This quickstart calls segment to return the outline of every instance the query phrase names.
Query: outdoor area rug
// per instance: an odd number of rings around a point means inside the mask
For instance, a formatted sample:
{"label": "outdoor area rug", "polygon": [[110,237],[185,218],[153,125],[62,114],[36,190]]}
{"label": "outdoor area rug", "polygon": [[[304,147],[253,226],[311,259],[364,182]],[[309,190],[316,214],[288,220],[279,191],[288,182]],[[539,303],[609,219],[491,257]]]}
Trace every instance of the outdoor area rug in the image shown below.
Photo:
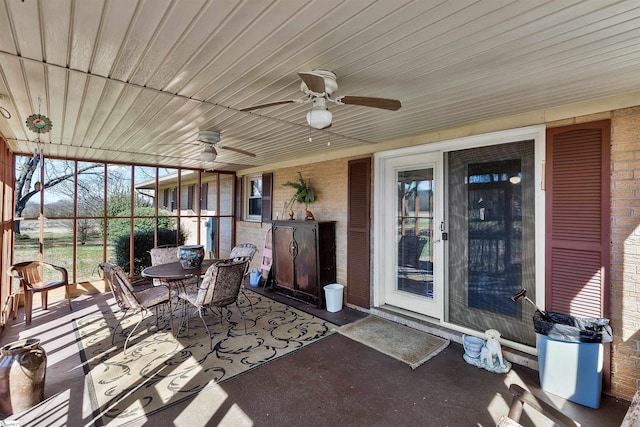
{"label": "outdoor area rug", "polygon": [[413,370],[445,349],[451,343],[446,339],[440,338],[395,322],[389,321],[374,315],[370,315],[364,318],[336,329],[339,333],[396,359],[408,364]]}
{"label": "outdoor area rug", "polygon": [[[197,314],[191,317],[189,338],[184,330],[175,338],[161,316],[157,331],[155,316],[149,314],[133,335],[124,354],[123,349],[125,338],[140,317],[128,315],[123,323],[124,333],[119,326],[114,346],[111,342],[111,332],[122,314],[117,311],[90,315],[73,321],[84,367],[86,388],[91,402],[85,402],[85,408],[90,404],[96,425],[121,425],[157,411],[190,397],[209,387],[213,387],[236,376],[301,348],[333,333],[336,325],[247,290],[246,294],[253,304],[253,311],[241,295],[241,305],[247,322],[247,335],[237,307],[230,305],[231,311],[223,310],[224,320],[221,325],[217,310],[204,315],[213,337],[213,351],[203,324]],[[177,311],[174,316],[176,327],[181,321]]]}

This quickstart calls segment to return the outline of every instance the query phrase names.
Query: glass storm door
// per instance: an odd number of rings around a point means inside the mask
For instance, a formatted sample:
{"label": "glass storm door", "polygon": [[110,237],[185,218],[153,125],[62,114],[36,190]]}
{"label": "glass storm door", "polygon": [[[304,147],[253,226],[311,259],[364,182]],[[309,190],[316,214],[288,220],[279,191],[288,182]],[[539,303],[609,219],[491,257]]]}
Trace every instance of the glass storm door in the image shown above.
{"label": "glass storm door", "polygon": [[448,183],[447,198],[449,230],[448,241],[448,320],[452,323],[480,331],[492,328],[499,329],[503,338],[535,345],[535,339],[530,317],[522,315],[521,304],[515,304],[510,298],[522,288],[535,289],[535,250],[534,229],[535,225],[534,144],[532,140],[448,152]]}
{"label": "glass storm door", "polygon": [[439,284],[436,278],[438,268],[434,268],[436,259],[440,259],[435,252],[439,247],[440,221],[436,220],[438,193],[437,174],[438,154],[419,155],[422,160],[418,165],[414,156],[409,160],[413,165],[397,165],[388,176],[393,178],[393,191],[394,203],[387,210],[385,221],[393,225],[393,239],[387,242],[388,260],[394,262],[385,263],[388,267],[390,280],[385,280],[385,303],[422,314],[437,317],[441,316],[442,297]]}

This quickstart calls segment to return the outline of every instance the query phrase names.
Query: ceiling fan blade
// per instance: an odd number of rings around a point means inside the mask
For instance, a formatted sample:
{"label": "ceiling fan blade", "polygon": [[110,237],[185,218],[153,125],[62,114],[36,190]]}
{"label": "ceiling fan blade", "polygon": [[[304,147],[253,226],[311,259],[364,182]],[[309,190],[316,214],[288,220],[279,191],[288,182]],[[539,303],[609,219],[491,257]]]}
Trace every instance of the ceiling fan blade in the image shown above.
{"label": "ceiling fan blade", "polygon": [[290,103],[294,103],[297,101],[293,100],[287,100],[285,101],[280,101],[263,104],[253,106],[241,109],[240,111],[246,112],[258,109],[270,107],[272,106],[286,104]]}
{"label": "ceiling fan blade", "polygon": [[320,76],[316,74],[304,72],[299,72],[298,75],[304,82],[309,90],[315,93],[325,93],[326,91],[325,86],[325,82],[324,77]]}
{"label": "ceiling fan blade", "polygon": [[356,105],[383,109],[395,111],[401,108],[401,104],[399,100],[380,98],[365,97],[353,96],[344,96],[336,98],[336,103],[340,104],[351,105]]}
{"label": "ceiling fan blade", "polygon": [[218,143],[217,148],[227,150],[236,152],[242,154],[252,157],[256,157],[256,154],[240,149],[232,147],[221,145],[219,144]]}
{"label": "ceiling fan blade", "polygon": [[231,171],[235,171],[247,168],[252,168],[257,166],[255,165],[249,165],[229,163],[219,162],[215,161],[213,164],[207,165],[203,165],[202,170],[204,172],[216,172]]}
{"label": "ceiling fan blade", "polygon": [[248,165],[236,163],[223,162],[223,161],[216,160],[213,162],[209,162],[211,163],[224,165],[233,166],[246,167],[256,167],[256,165]]}

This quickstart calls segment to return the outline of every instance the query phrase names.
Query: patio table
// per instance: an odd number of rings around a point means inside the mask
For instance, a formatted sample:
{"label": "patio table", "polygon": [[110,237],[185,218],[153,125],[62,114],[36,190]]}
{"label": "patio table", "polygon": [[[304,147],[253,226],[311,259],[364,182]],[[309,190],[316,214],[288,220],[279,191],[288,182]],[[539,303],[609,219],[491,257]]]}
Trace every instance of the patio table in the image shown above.
{"label": "patio table", "polygon": [[173,311],[171,294],[174,286],[180,286],[182,280],[195,277],[199,277],[205,274],[208,268],[217,262],[223,261],[221,259],[204,259],[200,267],[187,269],[183,268],[179,261],[156,265],[145,268],[141,273],[143,277],[151,279],[161,279],[166,283],[169,294],[169,320],[172,333],[175,335],[173,321]]}

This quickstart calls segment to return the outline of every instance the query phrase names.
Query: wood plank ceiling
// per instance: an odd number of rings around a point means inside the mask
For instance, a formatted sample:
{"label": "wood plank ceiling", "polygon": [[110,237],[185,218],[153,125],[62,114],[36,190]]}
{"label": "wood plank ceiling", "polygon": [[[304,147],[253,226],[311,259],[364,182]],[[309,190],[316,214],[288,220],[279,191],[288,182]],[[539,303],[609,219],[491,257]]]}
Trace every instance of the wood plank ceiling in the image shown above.
{"label": "wood plank ceiling", "polygon": [[[222,144],[258,154],[254,158],[228,150],[219,150],[217,169],[235,170],[321,155],[329,151],[376,143],[468,123],[522,113],[595,98],[637,92],[640,87],[640,1],[458,0],[454,1],[360,0],[249,0],[0,0],[0,96],[0,105],[11,114],[10,120],[0,116],[0,131],[15,152],[30,153],[37,145],[53,156],[200,168],[209,166],[200,161],[199,129],[221,129]],[[301,98],[299,71],[329,69],[339,77],[337,95],[374,96],[401,100],[402,108],[396,111],[330,103],[334,124],[326,131],[308,128],[305,117],[309,104],[285,104],[244,113],[239,110],[256,104]],[[54,125],[52,131],[41,136],[41,144],[24,123],[33,112],[48,116]]]}

